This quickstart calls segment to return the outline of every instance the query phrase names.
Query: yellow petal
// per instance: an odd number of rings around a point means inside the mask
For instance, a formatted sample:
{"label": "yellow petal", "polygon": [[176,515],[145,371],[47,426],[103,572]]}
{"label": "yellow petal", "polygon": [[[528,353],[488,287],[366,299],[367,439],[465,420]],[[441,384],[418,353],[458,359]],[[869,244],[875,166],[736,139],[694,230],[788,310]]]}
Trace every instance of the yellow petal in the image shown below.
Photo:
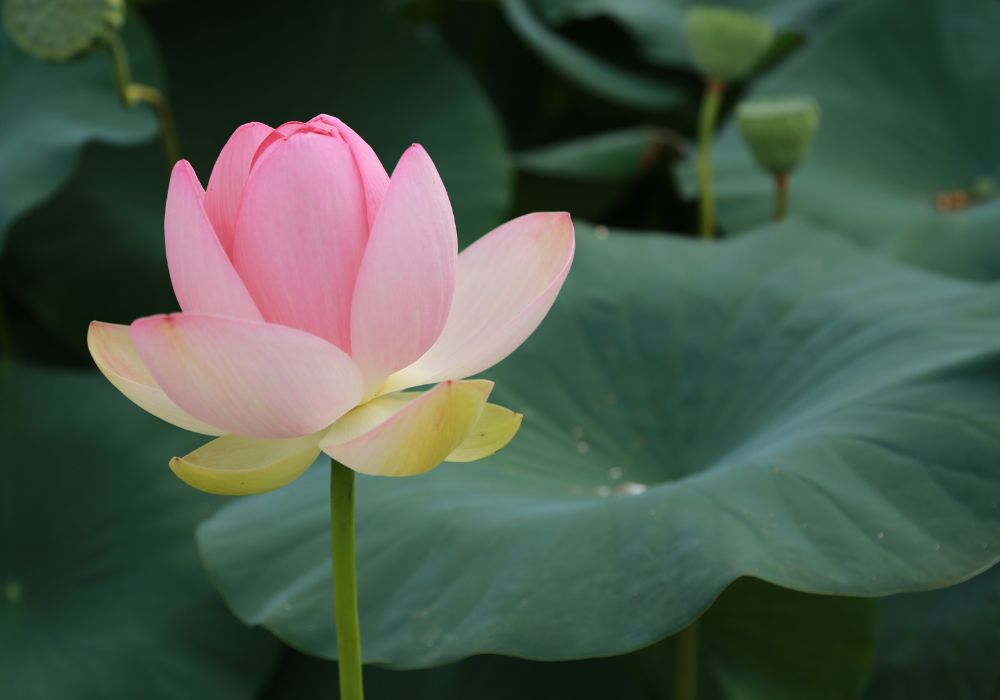
{"label": "yellow petal", "polygon": [[194,488],[211,493],[225,495],[249,495],[275,490],[293,481],[306,471],[320,453],[318,442],[321,432],[302,437],[285,439],[261,439],[227,435],[206,444],[182,458],[174,456],[169,465],[179,478]]}
{"label": "yellow petal", "polygon": [[426,392],[406,392],[382,396],[354,409],[335,423],[320,441],[320,448],[333,458],[357,472],[385,476],[408,476],[426,472],[441,463],[460,446],[473,430],[481,415],[493,383],[485,380],[446,381]]}
{"label": "yellow petal", "polygon": [[107,379],[123,394],[141,408],[157,417],[183,429],[207,435],[222,435],[222,431],[190,415],[170,400],[156,382],[138,354],[132,342],[127,326],[94,321],[89,326],[87,340],[89,350],[97,366]]}
{"label": "yellow petal", "polygon": [[445,459],[450,462],[470,462],[490,456],[500,451],[513,439],[521,424],[523,415],[498,405],[487,403],[480,418],[471,432],[456,450]]}

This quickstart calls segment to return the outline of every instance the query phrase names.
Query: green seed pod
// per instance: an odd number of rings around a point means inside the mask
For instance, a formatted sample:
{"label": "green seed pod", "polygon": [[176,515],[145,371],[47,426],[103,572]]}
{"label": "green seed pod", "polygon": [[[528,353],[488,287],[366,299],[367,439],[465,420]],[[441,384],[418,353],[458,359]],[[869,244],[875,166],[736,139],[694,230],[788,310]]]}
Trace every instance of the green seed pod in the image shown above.
{"label": "green seed pod", "polygon": [[701,5],[688,10],[686,25],[688,39],[696,67],[709,78],[725,82],[746,78],[762,59],[773,43],[774,28],[768,21],[750,13],[731,8]]}
{"label": "green seed pod", "polygon": [[737,107],[737,119],[741,135],[760,165],[773,173],[786,173],[796,167],[806,152],[819,125],[820,109],[818,102],[812,96],[761,97],[744,101]]}
{"label": "green seed pod", "polygon": [[66,61],[82,55],[99,45],[109,34],[121,28],[125,18],[124,0],[4,0],[4,22],[11,37],[19,47],[36,58],[51,61]]}

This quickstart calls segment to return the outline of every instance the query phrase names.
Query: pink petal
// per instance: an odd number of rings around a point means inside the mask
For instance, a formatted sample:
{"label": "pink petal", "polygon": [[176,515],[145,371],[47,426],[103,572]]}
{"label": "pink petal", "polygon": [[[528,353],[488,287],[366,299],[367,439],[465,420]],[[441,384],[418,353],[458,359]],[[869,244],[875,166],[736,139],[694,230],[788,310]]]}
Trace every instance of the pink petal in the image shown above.
{"label": "pink petal", "polygon": [[167,262],[174,291],[182,310],[192,313],[206,313],[260,321],[261,315],[220,242],[203,206],[205,194],[190,164],[182,159],[173,168],[167,198],[164,223]]}
{"label": "pink petal", "polygon": [[404,153],[392,176],[387,193],[375,222],[358,276],[351,316],[352,355],[360,367],[367,389],[376,388],[383,377],[415,361],[434,343],[444,326],[453,297],[457,254],[457,238],[453,214],[444,186],[430,158],[420,146],[413,146]]}
{"label": "pink petal", "polygon": [[346,141],[352,151],[359,174],[364,184],[367,218],[369,229],[373,226],[389,184],[389,177],[375,152],[357,133],[337,118],[322,114],[309,121],[309,125],[322,125],[334,130]]}
{"label": "pink petal", "polygon": [[255,164],[258,158],[270,147],[295,133],[310,132],[328,135],[343,140],[350,147],[365,193],[366,214],[369,230],[373,224],[388,186],[389,177],[373,149],[355,132],[340,120],[325,114],[321,114],[306,123],[298,122],[287,122],[278,127],[266,138],[260,144],[251,162]]}
{"label": "pink petal", "polygon": [[351,358],[330,343],[302,331],[277,325],[196,314],[171,314],[138,319],[130,326],[130,335],[139,354],[160,387],[179,406],[197,418],[230,433],[257,438],[281,438],[307,435],[332,423],[361,399],[361,382]]}
{"label": "pink petal", "polygon": [[519,217],[497,228],[464,250],[459,257],[454,301],[446,326],[432,348],[411,366],[389,379],[382,390],[392,391],[411,386],[474,375],[504,359],[528,338],[549,311],[568,273],[574,253],[575,241],[572,220],[567,213],[536,213]]}
{"label": "pink petal", "polygon": [[260,143],[252,157],[250,164],[251,171],[255,167],[258,160],[266,150],[275,144],[283,141],[289,136],[302,130],[307,125],[299,121],[290,121],[284,123],[277,127],[264,139]]}
{"label": "pink petal", "polygon": [[241,194],[250,170],[251,161],[260,143],[274,131],[265,124],[253,122],[243,125],[236,130],[220,152],[210,176],[205,195],[205,208],[226,253],[231,256],[232,252],[236,218]]}
{"label": "pink petal", "polygon": [[303,130],[268,148],[257,161],[245,187],[237,223],[234,263],[266,320],[298,328],[325,338],[346,351],[350,346],[351,297],[368,234],[364,195],[349,146],[340,139]]}

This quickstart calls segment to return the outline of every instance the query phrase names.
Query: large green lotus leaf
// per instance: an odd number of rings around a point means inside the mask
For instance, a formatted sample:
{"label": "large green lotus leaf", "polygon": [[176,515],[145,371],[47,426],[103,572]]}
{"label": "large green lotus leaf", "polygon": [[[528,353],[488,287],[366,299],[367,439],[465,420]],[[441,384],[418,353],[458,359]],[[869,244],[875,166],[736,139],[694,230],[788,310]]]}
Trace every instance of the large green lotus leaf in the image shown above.
{"label": "large green lotus leaf", "polygon": [[210,3],[169,3],[150,13],[162,45],[173,91],[185,153],[205,181],[222,145],[239,123],[261,120],[274,126],[288,120],[306,120],[319,113],[335,114],[353,127],[376,149],[389,172],[410,143],[423,143],[439,169],[450,195],[463,241],[473,241],[499,223],[510,201],[512,165],[499,118],[471,75],[439,45],[396,29],[371,1],[354,3],[307,0],[297,3],[293,12],[276,12],[273,3],[262,0],[221,0]]}
{"label": "large green lotus leaf", "polygon": [[573,43],[548,27],[526,0],[500,0],[500,5],[510,26],[525,43],[548,65],[562,76],[601,98],[633,109],[657,112],[669,111],[684,105],[687,96],[681,89],[664,81],[637,74],[613,64]]}
{"label": "large green lotus leaf", "polygon": [[[10,226],[17,218],[55,193],[72,174],[80,151],[90,141],[120,144],[135,144],[151,139],[158,130],[152,110],[145,106],[127,107],[122,105],[116,88],[110,53],[101,51],[67,63],[50,63],[33,58],[15,46],[5,31],[0,31],[0,189],[0,250]],[[149,36],[132,17],[126,25],[124,36],[136,79],[155,82],[155,59]]]}
{"label": "large green lotus leaf", "polygon": [[[754,86],[752,94],[808,93],[817,96],[822,108],[821,124],[812,151],[791,179],[791,212],[860,243],[917,264],[955,275],[988,280],[1000,276],[1000,246],[996,245],[1000,223],[1000,198],[961,210],[938,212],[936,194],[956,190],[970,190],[979,177],[1000,178],[1000,93],[994,88],[1000,79],[1000,54],[996,50],[996,38],[1000,33],[1000,5],[976,0],[872,0],[851,7],[813,44]],[[770,179],[756,167],[732,123],[721,135],[716,150],[717,195],[722,224],[729,232],[752,227],[768,219],[773,199]]]}
{"label": "large green lotus leaf", "polygon": [[697,0],[536,0],[537,8],[547,20],[558,25],[574,20],[610,17],[630,33],[647,59],[656,63],[672,65],[689,65],[690,55],[685,29],[685,20],[688,10],[696,4],[706,4],[733,7],[758,14],[770,20],[780,29],[802,30],[811,28],[815,23],[831,14],[829,10],[841,0],[717,0],[707,3]]}
{"label": "large green lotus leaf", "polygon": [[[730,586],[700,621],[698,633],[698,697],[704,700],[840,700],[858,697],[868,677],[874,645],[874,601],[796,593],[751,579],[742,579]],[[403,672],[370,666],[365,669],[366,696],[371,700],[405,697],[411,700],[433,700],[439,698],[473,698],[480,700],[575,698],[579,700],[643,700],[673,697],[675,642],[672,638],[632,654],[601,659],[545,663],[498,656],[483,656],[435,669]],[[283,661],[262,700],[312,700],[337,686],[336,663],[290,653]]]}
{"label": "large green lotus leaf", "polygon": [[1000,596],[1000,567],[995,567],[965,583],[941,591],[895,596],[881,602],[879,642],[875,673],[865,697],[869,700],[992,700],[1000,690]]}
{"label": "large green lotus leaf", "polygon": [[[782,227],[714,245],[658,235],[580,233],[577,257],[567,285],[549,318],[527,343],[494,371],[496,401],[525,413],[523,428],[508,449],[481,463],[443,466],[423,477],[398,480],[361,477],[358,484],[361,617],[369,660],[421,667],[487,651],[547,660],[618,654],[648,645],[688,625],[733,580],[745,574],[802,591],[869,596],[951,585],[1000,559],[1000,321],[1000,290],[918,271],[800,227]],[[198,530],[209,573],[233,609],[247,622],[264,625],[298,648],[326,657],[335,655],[330,617],[325,469],[319,468],[283,490],[234,504]]]}
{"label": "large green lotus leaf", "polygon": [[74,373],[35,370],[7,364],[0,377],[0,667],[4,697],[21,700],[150,698],[154,699],[201,698],[251,700],[265,680],[278,646],[261,632],[248,629],[229,614],[200,567],[192,535],[195,523],[211,513],[219,501],[186,488],[168,469],[165,460],[192,447],[192,437],[145,414],[121,396],[96,372]]}

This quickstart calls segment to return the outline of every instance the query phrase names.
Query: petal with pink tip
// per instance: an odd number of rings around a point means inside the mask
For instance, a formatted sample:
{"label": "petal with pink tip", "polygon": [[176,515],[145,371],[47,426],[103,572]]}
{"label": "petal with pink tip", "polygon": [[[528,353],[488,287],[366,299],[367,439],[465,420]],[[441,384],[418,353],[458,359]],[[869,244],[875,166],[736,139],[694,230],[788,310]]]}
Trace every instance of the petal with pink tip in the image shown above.
{"label": "petal with pink tip", "polygon": [[301,476],[321,453],[318,446],[319,432],[302,437],[276,440],[270,440],[227,435],[212,441],[183,457],[174,457],[170,462],[170,468],[179,478],[192,487],[210,493],[224,495],[248,495],[268,492],[286,485]]}
{"label": "petal with pink tip", "polygon": [[310,434],[332,423],[361,400],[361,381],[353,362],[344,352],[321,338],[286,326],[196,314],[175,314],[141,318],[131,325],[130,334],[140,357],[168,396],[192,415],[229,433],[257,438],[284,438]]}
{"label": "petal with pink tip", "polygon": [[193,417],[174,403],[158,385],[138,354],[131,340],[128,326],[93,321],[89,326],[87,338],[88,348],[95,363],[105,377],[123,394],[142,409],[163,420],[183,429],[207,435],[221,435],[223,431]]}
{"label": "petal with pink tip", "polygon": [[567,213],[536,213],[519,217],[499,227],[464,250],[459,257],[454,301],[446,326],[432,348],[411,366],[389,378],[383,390],[394,391],[411,386],[470,376],[486,369],[503,359],[523,343],[538,326],[551,307],[569,271],[575,248],[574,228],[570,217]]}
{"label": "petal with pink tip", "polygon": [[220,242],[203,206],[205,194],[191,165],[182,159],[173,168],[167,198],[164,223],[167,261],[174,292],[183,311],[193,313],[205,313],[254,320],[262,320],[261,315]]}
{"label": "petal with pink tip", "polygon": [[233,262],[266,320],[298,328],[324,338],[345,350],[350,347],[350,321],[352,293],[368,235],[363,188],[349,147],[342,139],[312,132],[300,131],[269,147],[258,160],[245,186],[238,219]]}
{"label": "petal with pink tip", "polygon": [[205,209],[222,245],[228,256],[232,255],[236,220],[240,198],[251,168],[251,163],[258,147],[274,130],[266,124],[251,122],[241,126],[234,132],[221,151],[211,173],[205,195]]}
{"label": "petal with pink tip", "polygon": [[403,155],[392,176],[387,193],[377,216],[357,279],[351,317],[351,351],[362,372],[367,388],[371,389],[387,375],[415,361],[435,342],[445,324],[454,293],[457,238],[453,214],[444,186],[430,158],[420,146],[413,146]]}
{"label": "petal with pink tip", "polygon": [[320,124],[336,130],[345,140],[351,149],[357,167],[364,186],[367,218],[369,229],[373,226],[389,184],[389,177],[378,157],[368,143],[342,121],[328,115],[322,114],[310,120],[309,124]]}
{"label": "petal with pink tip", "polygon": [[456,450],[470,434],[482,413],[494,383],[484,380],[444,382],[424,393],[413,392],[383,396],[356,408],[335,423],[320,441],[320,448],[331,457],[357,472],[383,476],[410,476],[425,472],[437,466]]}

